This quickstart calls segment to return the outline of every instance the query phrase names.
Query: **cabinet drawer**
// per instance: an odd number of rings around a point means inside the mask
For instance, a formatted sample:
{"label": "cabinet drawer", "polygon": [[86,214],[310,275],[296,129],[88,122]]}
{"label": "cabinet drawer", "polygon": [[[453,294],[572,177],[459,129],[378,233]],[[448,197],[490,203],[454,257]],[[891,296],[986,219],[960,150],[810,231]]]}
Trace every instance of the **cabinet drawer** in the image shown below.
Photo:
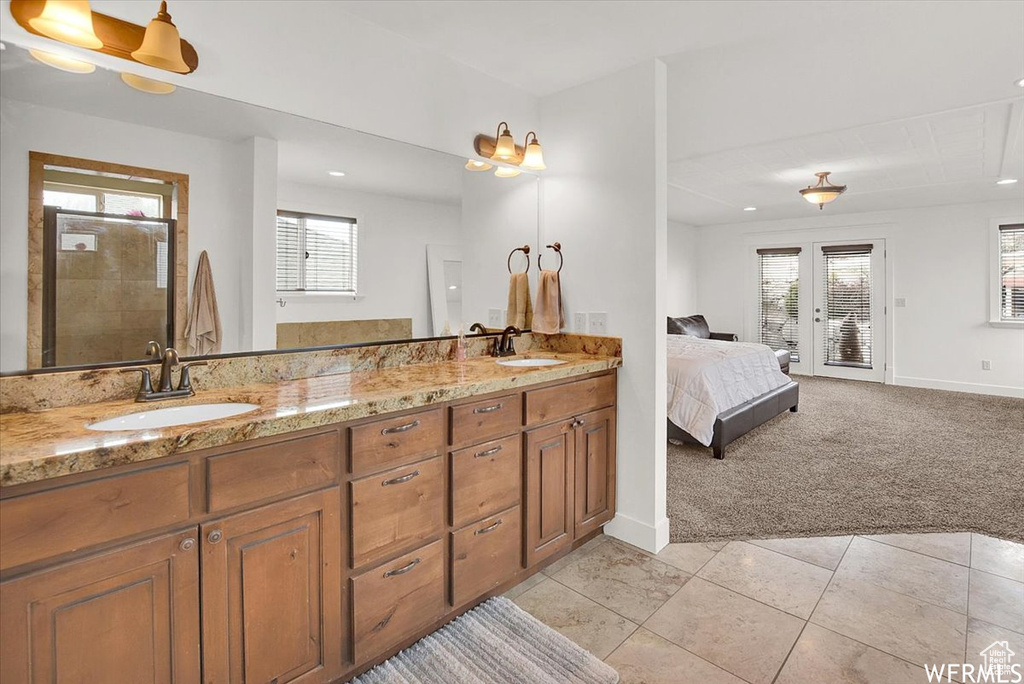
{"label": "cabinet drawer", "polygon": [[356,568],[379,560],[390,554],[421,543],[440,533],[444,525],[444,476],[442,457],[429,459],[350,482],[352,568]]}
{"label": "cabinet drawer", "polygon": [[606,375],[531,391],[525,393],[525,412],[527,425],[539,425],[552,421],[573,416],[614,404],[616,397],[616,382],[615,375]]}
{"label": "cabinet drawer", "polygon": [[241,505],[337,483],[340,473],[341,450],[339,432],[331,432],[302,437],[218,455],[207,459],[208,507],[209,512],[217,512]]}
{"label": "cabinet drawer", "polygon": [[438,540],[391,562],[352,578],[354,639],[355,643],[354,653],[356,662],[364,662],[384,652],[438,619],[445,612],[442,541]]}
{"label": "cabinet drawer", "polygon": [[443,427],[442,408],[434,410],[376,421],[351,428],[351,470],[354,475],[360,475],[411,462],[439,453],[443,444]]}
{"label": "cabinet drawer", "polygon": [[491,590],[513,575],[521,566],[522,543],[521,534],[521,510],[518,505],[501,513],[452,533],[452,582],[453,588],[452,605],[458,606]]}
{"label": "cabinet drawer", "polygon": [[453,447],[480,443],[486,440],[507,435],[518,430],[522,423],[522,400],[520,394],[513,394],[487,400],[450,407],[451,432],[450,436]]}
{"label": "cabinet drawer", "polygon": [[451,519],[453,527],[460,527],[519,503],[521,495],[521,434],[515,435],[453,452],[451,456],[452,490],[452,504]]}
{"label": "cabinet drawer", "polygon": [[189,467],[186,462],[7,499],[0,503],[0,545],[3,549],[0,566],[6,569],[186,521],[190,515],[189,486]]}

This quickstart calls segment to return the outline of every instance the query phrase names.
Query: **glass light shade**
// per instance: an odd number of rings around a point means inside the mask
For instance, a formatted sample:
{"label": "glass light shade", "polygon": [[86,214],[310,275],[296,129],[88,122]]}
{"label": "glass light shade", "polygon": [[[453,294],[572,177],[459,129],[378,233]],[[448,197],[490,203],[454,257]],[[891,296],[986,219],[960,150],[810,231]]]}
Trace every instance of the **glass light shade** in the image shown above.
{"label": "glass light shade", "polygon": [[527,169],[540,171],[547,168],[544,162],[542,148],[538,141],[536,139],[526,146],[524,157],[521,166]]}
{"label": "glass light shade", "polygon": [[90,49],[98,49],[104,46],[94,31],[91,9],[88,0],[46,0],[42,14],[27,21],[33,29],[43,35],[67,44]]}
{"label": "glass light shade", "polygon": [[144,77],[129,73],[121,73],[121,79],[125,84],[135,89],[146,93],[162,95],[169,94],[175,91],[176,87],[172,84]]}
{"label": "glass light shade", "polygon": [[520,175],[521,171],[518,169],[506,167],[498,167],[495,171],[495,176],[502,178],[512,178]]}
{"label": "glass light shade", "polygon": [[166,2],[162,2],[160,10],[157,16],[148,23],[141,46],[130,54],[134,59],[141,63],[161,69],[178,73],[187,73],[191,70],[182,57],[180,34],[166,11]]}
{"label": "glass light shade", "polygon": [[81,74],[88,74],[94,72],[96,68],[95,64],[71,58],[60,54],[34,49],[28,51],[33,58],[42,63],[55,68],[72,73]]}
{"label": "glass light shade", "polygon": [[490,158],[501,161],[515,161],[517,158],[515,143],[510,131],[506,128],[505,132],[500,135],[497,139],[494,151]]}
{"label": "glass light shade", "polygon": [[821,189],[804,194],[803,197],[810,203],[819,205],[831,202],[838,198],[842,191]]}
{"label": "glass light shade", "polygon": [[494,166],[485,162],[480,161],[476,160],[467,160],[465,167],[467,170],[474,171],[485,171],[490,170]]}

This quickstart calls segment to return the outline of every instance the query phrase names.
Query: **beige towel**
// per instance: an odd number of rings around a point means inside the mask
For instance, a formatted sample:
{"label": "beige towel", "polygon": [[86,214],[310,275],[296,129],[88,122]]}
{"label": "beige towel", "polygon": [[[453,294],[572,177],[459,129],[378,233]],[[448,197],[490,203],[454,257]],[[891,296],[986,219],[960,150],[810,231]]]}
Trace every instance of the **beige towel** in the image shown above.
{"label": "beige towel", "polygon": [[521,330],[529,329],[532,325],[533,313],[529,283],[528,273],[513,273],[510,277],[507,306],[506,325],[512,325]]}
{"label": "beige towel", "polygon": [[541,270],[539,280],[538,291],[532,328],[533,332],[548,334],[558,334],[564,325],[564,319],[561,296],[559,275],[557,271],[547,270]]}
{"label": "beige towel", "polygon": [[222,332],[212,273],[207,253],[204,249],[200,254],[193,285],[189,312],[185,333],[189,355],[201,355],[220,353]]}

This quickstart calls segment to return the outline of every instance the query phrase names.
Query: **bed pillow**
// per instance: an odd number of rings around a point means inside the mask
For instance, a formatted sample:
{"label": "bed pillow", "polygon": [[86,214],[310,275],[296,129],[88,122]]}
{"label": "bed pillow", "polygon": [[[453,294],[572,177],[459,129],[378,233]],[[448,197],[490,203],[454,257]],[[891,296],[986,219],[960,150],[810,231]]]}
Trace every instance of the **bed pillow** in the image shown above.
{"label": "bed pillow", "polygon": [[667,328],[668,334],[686,335],[699,338],[710,339],[710,329],[703,315],[694,315],[688,317],[668,318]]}

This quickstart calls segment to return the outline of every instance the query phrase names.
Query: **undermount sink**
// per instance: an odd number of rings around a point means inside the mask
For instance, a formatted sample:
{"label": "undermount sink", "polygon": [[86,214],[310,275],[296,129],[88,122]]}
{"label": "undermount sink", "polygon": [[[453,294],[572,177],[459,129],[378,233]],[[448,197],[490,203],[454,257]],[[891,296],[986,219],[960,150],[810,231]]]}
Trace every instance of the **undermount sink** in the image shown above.
{"label": "undermount sink", "polygon": [[86,425],[87,429],[99,431],[129,431],[161,428],[203,422],[231,417],[258,409],[259,405],[247,403],[226,402],[188,405],[149,410],[128,414]]}
{"label": "undermount sink", "polygon": [[495,362],[500,365],[514,367],[539,367],[560,365],[566,363],[566,361],[554,359],[538,358],[522,358],[520,359],[500,359]]}

